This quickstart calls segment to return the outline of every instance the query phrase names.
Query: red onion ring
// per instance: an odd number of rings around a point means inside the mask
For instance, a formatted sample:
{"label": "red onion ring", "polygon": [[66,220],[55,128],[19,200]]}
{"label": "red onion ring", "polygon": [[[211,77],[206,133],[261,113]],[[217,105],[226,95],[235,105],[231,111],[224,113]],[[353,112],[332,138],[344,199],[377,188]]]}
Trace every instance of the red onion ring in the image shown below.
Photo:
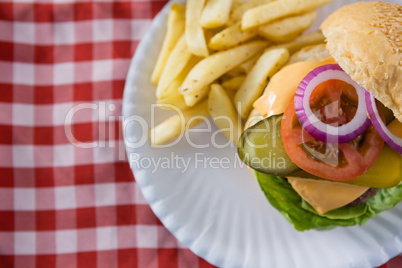
{"label": "red onion ring", "polygon": [[370,92],[366,91],[365,93],[367,109],[371,121],[379,134],[389,146],[399,153],[402,154],[402,138],[398,137],[391,132],[387,127],[383,121],[380,115],[377,107],[375,98],[374,97]]}
{"label": "red onion ring", "polygon": [[[316,68],[309,73],[301,82],[297,88],[294,103],[297,116],[302,126],[309,134],[315,138],[325,142],[338,143],[343,143],[352,140],[364,132],[371,124],[370,120],[367,116],[367,110],[365,100],[365,89],[352,80],[337,64],[328,64]],[[329,125],[319,120],[312,111],[309,103],[311,94],[318,85],[324,82],[333,79],[340,80],[346,82],[354,87],[358,96],[358,107],[355,115],[351,121],[339,127]]]}

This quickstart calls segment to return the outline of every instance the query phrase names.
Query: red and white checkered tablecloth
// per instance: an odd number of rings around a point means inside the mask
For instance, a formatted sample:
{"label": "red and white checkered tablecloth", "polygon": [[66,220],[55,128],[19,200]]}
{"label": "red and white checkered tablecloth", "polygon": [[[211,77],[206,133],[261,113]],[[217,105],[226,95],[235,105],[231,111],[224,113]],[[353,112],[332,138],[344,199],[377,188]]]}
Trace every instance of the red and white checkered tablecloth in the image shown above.
{"label": "red and white checkered tablecloth", "polygon": [[[179,244],[154,215],[141,194],[126,160],[121,129],[121,111],[124,82],[131,59],[140,40],[153,18],[167,1],[100,1],[44,0],[40,1],[18,0],[13,1],[1,1],[0,8],[0,267],[100,267],[209,267],[210,265]],[[79,148],[71,142],[97,143],[94,148]]]}
{"label": "red and white checkered tablecloth", "polygon": [[[159,10],[165,5],[166,1],[124,0],[120,1],[58,0],[3,0],[0,4],[0,267],[84,267],[212,267],[206,261],[196,256],[177,241],[155,217],[136,184],[126,159],[121,130],[121,111],[123,90],[127,70],[138,43]],[[93,148],[79,148],[76,143],[84,143]]]}

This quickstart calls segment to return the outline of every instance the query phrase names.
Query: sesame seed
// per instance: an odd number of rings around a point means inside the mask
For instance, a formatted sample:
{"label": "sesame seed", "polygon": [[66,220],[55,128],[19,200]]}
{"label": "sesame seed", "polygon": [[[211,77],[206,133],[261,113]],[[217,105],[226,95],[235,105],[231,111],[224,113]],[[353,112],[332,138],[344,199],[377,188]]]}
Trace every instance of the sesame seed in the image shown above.
{"label": "sesame seed", "polygon": [[381,2],[374,2],[375,15],[372,20],[370,24],[371,26],[376,27],[382,32],[384,33],[386,37],[392,48],[392,52],[395,53],[402,51],[402,44],[401,40],[402,34],[402,5],[394,5],[389,3]]}

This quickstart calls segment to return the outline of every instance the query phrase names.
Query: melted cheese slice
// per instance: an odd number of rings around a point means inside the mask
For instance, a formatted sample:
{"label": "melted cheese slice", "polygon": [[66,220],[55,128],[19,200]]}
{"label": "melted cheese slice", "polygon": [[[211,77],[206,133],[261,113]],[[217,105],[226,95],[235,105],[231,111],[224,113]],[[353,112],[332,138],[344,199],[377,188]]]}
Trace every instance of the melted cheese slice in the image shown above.
{"label": "melted cheese slice", "polygon": [[312,70],[320,66],[328,64],[336,64],[335,60],[331,57],[322,61],[302,62],[294,63],[283,68],[273,76],[268,85],[263,96],[258,99],[254,102],[254,107],[264,117],[283,113],[285,110],[289,102],[294,95],[298,86],[304,77]]}
{"label": "melted cheese slice", "polygon": [[402,123],[400,122],[396,119],[394,119],[387,127],[390,131],[392,133],[396,136],[400,138],[402,138]]}
{"label": "melted cheese slice", "polygon": [[370,188],[369,187],[353,185],[338,182],[292,177],[287,177],[288,181],[299,195],[313,207],[320,215],[334,209],[345,206],[359,197]]}

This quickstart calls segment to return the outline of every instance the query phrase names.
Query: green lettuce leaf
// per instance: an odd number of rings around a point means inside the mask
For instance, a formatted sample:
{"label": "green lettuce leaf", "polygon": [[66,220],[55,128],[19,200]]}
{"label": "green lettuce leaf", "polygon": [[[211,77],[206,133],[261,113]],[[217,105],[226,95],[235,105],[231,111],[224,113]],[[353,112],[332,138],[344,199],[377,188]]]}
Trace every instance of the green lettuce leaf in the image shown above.
{"label": "green lettuce leaf", "polygon": [[389,209],[397,205],[402,199],[402,184],[395,187],[387,189],[379,189],[378,193],[367,201],[368,211],[364,215],[360,216],[357,220],[360,225],[364,223],[372,217],[376,216],[381,212]]}
{"label": "green lettuce leaf", "polygon": [[323,215],[319,215],[312,207],[307,204],[284,178],[261,173],[254,171],[260,186],[265,195],[270,203],[274,207],[293,225],[296,230],[301,231],[312,229],[321,230],[333,229],[337,226],[350,226],[358,224],[361,225],[371,218],[377,216],[380,212],[393,207],[402,200],[402,185],[397,186],[389,189],[379,189],[378,193],[365,204],[353,208],[349,207],[344,207],[328,212]]}

